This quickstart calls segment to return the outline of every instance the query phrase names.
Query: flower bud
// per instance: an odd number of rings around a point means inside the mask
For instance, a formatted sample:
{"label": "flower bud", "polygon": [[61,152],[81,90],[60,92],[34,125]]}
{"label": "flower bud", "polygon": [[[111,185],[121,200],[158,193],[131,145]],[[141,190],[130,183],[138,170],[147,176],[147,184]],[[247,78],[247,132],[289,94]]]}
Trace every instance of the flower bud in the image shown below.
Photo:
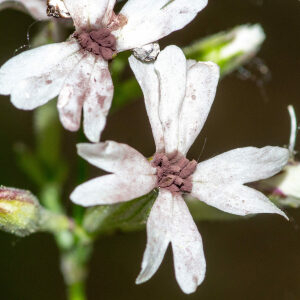
{"label": "flower bud", "polygon": [[221,67],[221,75],[225,75],[237,69],[251,60],[258,52],[265,39],[265,34],[262,27],[258,24],[252,25],[240,25],[228,31],[221,32],[217,34],[208,37],[196,42],[190,46],[185,48],[184,51],[188,58],[204,61],[213,61]]}
{"label": "flower bud", "polygon": [[281,205],[293,207],[300,207],[300,162],[291,161],[280,173],[273,177],[262,181],[258,183],[260,189],[271,197],[278,201]]}
{"label": "flower bud", "polygon": [[40,205],[36,197],[31,194],[31,192],[14,188],[0,187],[0,228],[5,231],[20,236],[25,236],[32,233],[36,231],[38,226]]}

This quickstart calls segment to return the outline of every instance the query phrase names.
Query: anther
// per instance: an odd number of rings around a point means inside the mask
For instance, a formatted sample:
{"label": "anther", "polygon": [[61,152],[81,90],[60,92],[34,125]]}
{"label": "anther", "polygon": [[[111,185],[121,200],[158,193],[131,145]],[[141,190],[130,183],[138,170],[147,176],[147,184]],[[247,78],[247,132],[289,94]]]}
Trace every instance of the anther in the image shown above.
{"label": "anther", "polygon": [[82,33],[76,33],[75,32],[74,37],[78,39],[78,41],[82,48],[96,55],[100,55],[106,60],[111,60],[116,50],[116,38],[112,35],[110,30],[106,28],[102,28],[102,29],[90,31],[91,32],[85,31],[80,32]]}

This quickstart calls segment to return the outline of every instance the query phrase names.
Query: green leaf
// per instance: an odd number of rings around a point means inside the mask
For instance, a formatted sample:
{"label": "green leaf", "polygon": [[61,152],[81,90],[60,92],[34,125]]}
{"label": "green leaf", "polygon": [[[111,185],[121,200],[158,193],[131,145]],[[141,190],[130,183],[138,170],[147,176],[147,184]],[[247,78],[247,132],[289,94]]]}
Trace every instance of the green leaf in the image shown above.
{"label": "green leaf", "polygon": [[59,121],[56,105],[56,101],[50,101],[50,102],[36,109],[34,115],[34,126],[36,134],[37,146],[37,152],[39,159],[49,166],[52,166],[58,162],[60,158],[61,141],[62,127]]}
{"label": "green leaf", "polygon": [[88,209],[85,216],[84,220],[83,225],[85,229],[88,233],[100,234],[113,232],[117,230],[124,231],[131,231],[138,230],[144,227],[153,204],[159,192],[155,190],[150,193],[144,196],[134,200],[124,203],[113,205],[107,205],[95,207]]}
{"label": "green leaf", "polygon": [[176,0],[169,0],[162,8],[161,6],[161,10],[162,10],[175,1]]}
{"label": "green leaf", "polygon": [[[150,193],[137,199],[124,203],[113,205],[107,205],[90,208],[88,209],[84,218],[83,226],[86,231],[90,234],[96,235],[101,234],[107,234],[115,232],[117,230],[124,232],[140,230],[145,227],[149,214],[158,194],[158,190],[155,190]],[[223,212],[200,201],[189,197],[186,201],[193,217],[195,221],[201,221],[232,220],[239,219],[240,217]]]}
{"label": "green leaf", "polygon": [[33,182],[37,185],[40,186],[46,183],[47,179],[45,176],[44,171],[40,163],[37,159],[35,155],[23,144],[20,143],[15,145],[14,149],[16,153],[17,163],[19,167],[29,178]]}

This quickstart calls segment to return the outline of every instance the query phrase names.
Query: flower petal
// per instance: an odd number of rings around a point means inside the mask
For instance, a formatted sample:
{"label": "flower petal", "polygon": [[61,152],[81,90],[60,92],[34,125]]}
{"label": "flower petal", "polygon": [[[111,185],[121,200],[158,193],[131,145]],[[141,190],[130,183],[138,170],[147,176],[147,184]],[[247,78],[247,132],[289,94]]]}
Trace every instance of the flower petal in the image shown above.
{"label": "flower petal", "polygon": [[17,83],[24,79],[36,76],[47,73],[57,65],[61,64],[66,58],[77,52],[80,48],[77,42],[72,40],[67,42],[61,43],[51,44],[40,47],[30,50],[24,52],[12,58],[3,65],[0,70],[0,94],[9,95],[15,87]]}
{"label": "flower petal", "polygon": [[219,68],[216,64],[209,62],[200,62],[191,66],[188,71],[187,77],[186,94],[180,115],[179,128],[179,152],[186,154],[194,142],[203,127],[208,115],[216,93],[216,89],[219,78]]}
{"label": "flower petal", "polygon": [[245,183],[252,182],[268,178],[280,172],[287,163],[289,156],[288,150],[283,148],[268,146],[263,148],[248,147],[235,149],[224,153],[208,160],[198,164],[196,171],[193,175],[193,182],[205,183],[210,183],[216,185],[221,185],[229,183]]}
{"label": "flower petal", "polygon": [[89,181],[78,186],[73,192],[70,197],[73,202],[79,205],[87,207],[97,205],[112,204],[129,201],[142,196],[148,193],[155,188],[156,180],[156,176],[150,175],[145,175],[133,176],[124,175],[109,174],[111,175],[102,176]]}
{"label": "flower petal", "polygon": [[187,67],[188,71],[195,65],[199,62],[197,61],[192,59],[188,59],[187,62]]}
{"label": "flower petal", "polygon": [[177,281],[183,291],[187,294],[193,293],[202,282],[204,280],[206,269],[206,263],[203,249],[202,238],[185,202],[181,196],[178,195],[174,197],[174,201],[172,223],[172,229],[171,242],[173,251],[175,271]]}
{"label": "flower petal", "polygon": [[105,27],[110,24],[114,15],[114,11],[113,11],[116,1],[117,0],[108,0],[108,2],[105,14],[103,18],[102,23]]}
{"label": "flower petal", "polygon": [[78,30],[91,27],[93,28],[97,28],[102,25],[102,20],[106,12],[109,0],[64,0],[64,2],[74,22],[76,29]]}
{"label": "flower petal", "polygon": [[136,150],[125,144],[117,143],[113,141],[106,141],[105,143],[91,144],[86,143],[77,145],[78,153],[79,155],[93,165],[108,172],[116,173],[120,174],[125,173],[151,175],[155,174],[156,170],[150,164],[146,158]]}
{"label": "flower petal", "polygon": [[207,4],[207,0],[157,0],[153,1],[145,0],[129,0],[122,9],[120,13],[122,15],[127,19],[127,23],[115,33],[117,40],[117,49],[120,51],[136,48],[158,40],[177,30],[181,29],[189,23],[196,17],[197,13],[203,9]]}
{"label": "flower petal", "polygon": [[245,216],[243,215],[262,213],[275,213],[283,216],[288,219],[286,215],[269,200],[266,196],[252,188],[242,185],[238,183],[232,183],[228,185],[220,184],[215,184],[195,182],[194,181],[191,195],[195,197],[209,205],[213,206],[223,211],[233,214],[240,215]]}
{"label": "flower petal", "polygon": [[163,129],[166,153],[170,153],[178,149],[179,121],[179,116],[185,94],[186,86],[186,82],[187,66],[186,59],[181,49],[175,46],[169,46],[162,51],[155,62],[155,69],[158,75],[160,83],[160,93],[159,116]]}
{"label": "flower petal", "polygon": [[267,188],[271,191],[273,190],[278,191],[286,196],[291,197],[300,198],[300,186],[299,182],[300,174],[300,164],[297,162],[292,162],[285,167],[282,172],[275,176],[259,183],[261,187]]}
{"label": "flower petal", "polygon": [[160,96],[158,75],[156,74],[153,63],[144,63],[138,60],[132,55],[129,59],[130,66],[134,73],[136,78],[140,85],[142,89],[144,95],[145,101],[145,105],[152,129],[156,147],[156,151],[160,151],[164,149],[164,144],[163,131],[161,122],[159,118],[159,96]]}
{"label": "flower petal", "polygon": [[89,86],[85,101],[83,106],[84,112],[84,130],[85,134],[89,140],[93,142],[97,142],[100,140],[100,136],[106,124],[106,118],[112,103],[113,95],[114,88],[111,76],[108,68],[108,64],[105,60],[100,57],[98,57],[90,78],[89,82]]}
{"label": "flower petal", "polygon": [[81,58],[81,54],[78,52],[68,57],[63,61],[51,69],[46,73],[36,76],[24,79],[17,83],[11,93],[11,101],[14,106],[20,109],[31,110],[46,103],[50,100],[56,97],[60,92],[63,86],[65,80],[68,75]]}
{"label": "flower petal", "polygon": [[159,267],[162,261],[170,241],[170,228],[172,219],[173,196],[169,191],[161,189],[157,198],[151,210],[147,223],[147,242],[146,249],[144,253],[142,264],[140,273],[136,280],[136,284],[140,284],[148,280],[152,277]]}
{"label": "flower petal", "polygon": [[66,129],[72,131],[78,130],[80,126],[81,114],[83,103],[91,92],[90,87],[90,80],[93,70],[95,62],[95,57],[91,54],[86,54],[76,66],[64,83],[64,85],[60,93],[57,105],[61,122]]}
{"label": "flower petal", "polygon": [[15,5],[17,4],[21,4],[25,9],[29,13],[35,18],[37,19],[44,20],[48,18],[46,12],[46,1],[42,0],[0,0],[0,10],[5,9],[3,8],[8,8],[19,7]]}

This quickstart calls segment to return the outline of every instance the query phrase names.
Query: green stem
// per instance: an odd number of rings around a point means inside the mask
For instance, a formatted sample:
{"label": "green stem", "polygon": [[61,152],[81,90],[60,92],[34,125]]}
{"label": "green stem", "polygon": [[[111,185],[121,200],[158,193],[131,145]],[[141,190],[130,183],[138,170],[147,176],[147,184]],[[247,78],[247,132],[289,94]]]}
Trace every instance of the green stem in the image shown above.
{"label": "green stem", "polygon": [[68,300],[86,300],[87,298],[85,292],[85,282],[81,281],[83,282],[80,282],[74,283],[68,286]]}
{"label": "green stem", "polygon": [[85,281],[87,277],[88,271],[88,263],[90,259],[92,251],[93,245],[93,241],[82,229],[78,227],[77,229],[75,228],[72,232],[68,231],[62,232],[56,235],[56,240],[60,251],[61,259],[61,269],[67,289],[68,293],[68,300],[82,300],[86,299],[85,292]]}

